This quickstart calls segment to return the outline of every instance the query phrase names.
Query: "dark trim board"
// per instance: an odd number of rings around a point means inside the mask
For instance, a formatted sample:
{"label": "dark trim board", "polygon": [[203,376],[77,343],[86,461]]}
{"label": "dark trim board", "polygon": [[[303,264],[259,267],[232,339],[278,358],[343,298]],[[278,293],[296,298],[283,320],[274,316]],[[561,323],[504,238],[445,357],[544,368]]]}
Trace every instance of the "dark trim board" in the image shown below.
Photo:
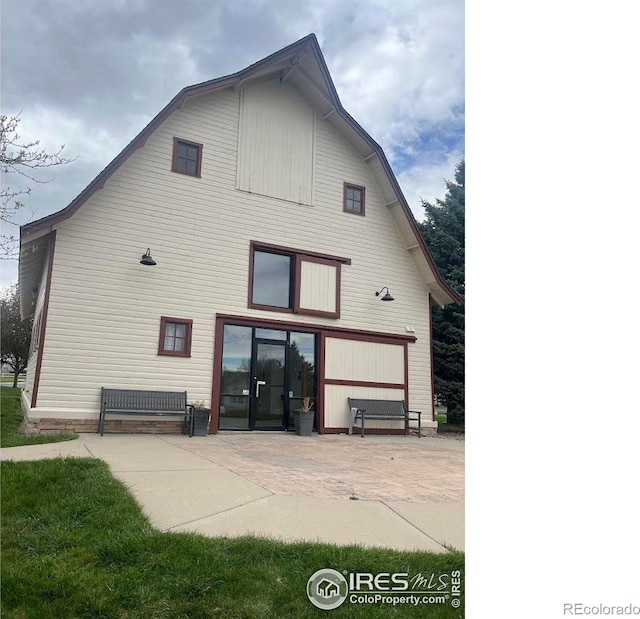
{"label": "dark trim board", "polygon": [[325,350],[326,332],[320,331],[318,338],[319,344],[318,363],[319,367],[317,373],[316,389],[317,391],[316,397],[318,418],[317,423],[317,431],[320,435],[325,433],[325,371],[326,357]]}
{"label": "dark trim board", "polygon": [[367,381],[335,379],[325,379],[325,385],[339,385],[348,386],[371,387],[376,388],[399,389],[405,389],[405,383],[393,383],[385,382]]}
{"label": "dark trim board", "polygon": [[383,343],[396,343],[400,341],[413,342],[417,341],[416,336],[403,334],[394,334],[327,325],[278,320],[218,313],[215,317],[234,324],[252,326],[259,326],[266,325],[271,328],[282,329],[289,329],[306,332],[325,332],[328,337],[334,335],[342,339],[353,339],[360,340],[366,337],[367,341]]}
{"label": "dark trim board", "polygon": [[252,249],[254,248],[258,250],[263,249],[269,251],[299,255],[310,259],[314,258],[331,262],[338,262],[343,264],[350,265],[352,262],[351,258],[343,257],[320,253],[303,249],[263,242],[254,240],[250,242]]}
{"label": "dark trim board", "polygon": [[213,366],[211,410],[209,429],[209,434],[216,434],[218,431],[220,411],[220,403],[222,372],[222,358],[223,338],[225,321],[216,317],[215,328],[214,343]]}
{"label": "dark trim board", "polygon": [[436,414],[435,403],[435,394],[434,363],[433,342],[432,319],[433,306],[434,302],[430,292],[428,296],[429,320],[429,336],[430,348],[429,353],[430,369],[431,391],[431,395],[432,421],[435,421]]}

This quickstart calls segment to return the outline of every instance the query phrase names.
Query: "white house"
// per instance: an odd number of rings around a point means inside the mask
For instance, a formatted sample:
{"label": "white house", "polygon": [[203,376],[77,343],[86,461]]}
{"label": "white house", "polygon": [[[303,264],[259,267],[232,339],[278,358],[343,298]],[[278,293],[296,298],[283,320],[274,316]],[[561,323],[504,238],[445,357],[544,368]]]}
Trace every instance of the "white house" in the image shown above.
{"label": "white house", "polygon": [[[65,209],[22,227],[19,276],[23,317],[35,314],[32,350],[22,401],[30,421],[42,429],[67,428],[79,431],[96,431],[102,387],[178,391],[187,391],[189,401],[203,400],[212,408],[210,431],[288,428],[292,412],[306,395],[314,399],[318,433],[344,432],[348,424],[347,397],[406,400],[410,409],[423,411],[423,425],[434,429],[430,307],[460,301],[438,273],[382,149],[342,107],[314,34],[310,35],[237,73],[184,88]],[[161,418],[127,417],[118,427],[126,431],[175,431],[178,423]],[[374,431],[398,431],[399,423],[379,421],[366,424]],[[140,263],[148,248],[155,266]]]}

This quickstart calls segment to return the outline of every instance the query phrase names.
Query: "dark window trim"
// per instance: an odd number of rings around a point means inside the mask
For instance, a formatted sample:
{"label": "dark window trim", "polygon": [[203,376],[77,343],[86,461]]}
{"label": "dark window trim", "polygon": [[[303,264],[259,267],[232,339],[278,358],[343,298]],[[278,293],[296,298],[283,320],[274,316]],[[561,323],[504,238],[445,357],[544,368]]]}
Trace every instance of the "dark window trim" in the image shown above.
{"label": "dark window trim", "polygon": [[[249,271],[248,307],[252,309],[290,313],[294,312],[293,306],[295,302],[294,298],[295,294],[296,269],[296,264],[295,255],[284,251],[277,251],[270,247],[250,241]],[[290,292],[289,307],[282,307],[259,304],[253,302],[254,265],[254,257],[256,251],[292,257],[290,276]]]}
{"label": "dark window trim", "polygon": [[251,241],[251,245],[257,248],[267,250],[265,251],[273,250],[277,253],[282,253],[300,255],[334,261],[349,265],[352,263],[351,258],[337,256],[315,252],[304,249],[294,248],[294,247],[278,245],[259,241]]}
{"label": "dark window trim", "polygon": [[[174,137],[173,140],[172,171],[177,173],[199,178],[201,177],[203,144],[180,138]],[[177,168],[178,148],[179,143],[189,146],[198,148],[198,156],[196,173],[192,173],[185,170],[180,170]]]}
{"label": "dark window trim", "polygon": [[364,341],[383,343],[392,343],[400,341],[406,341],[410,343],[415,343],[419,339],[413,335],[379,332],[325,324],[304,323],[294,322],[290,320],[280,320],[273,318],[264,318],[256,316],[248,316],[220,313],[216,313],[216,318],[223,320],[228,324],[243,326],[263,327],[272,329],[298,331],[310,333],[316,333],[325,332],[327,337],[336,337],[340,339],[352,339]]}
{"label": "dark window trim", "polygon": [[[361,186],[351,183],[344,182],[343,187],[343,211],[351,214],[363,216],[365,215],[365,187]],[[355,211],[347,208],[347,189],[349,188],[361,191],[362,200],[361,201],[361,211]]]}
{"label": "dark window trim", "polygon": [[[193,320],[189,319],[161,316],[158,350],[158,355],[174,356],[181,357],[191,357],[192,328]],[[165,350],[164,347],[164,343],[167,323],[186,324],[185,345],[185,351]]]}
{"label": "dark window trim", "polygon": [[[342,257],[328,255],[255,241],[250,241],[249,274],[247,305],[249,309],[257,309],[267,311],[336,318],[340,318],[341,264],[351,264],[351,259]],[[256,251],[260,251],[293,257],[291,279],[291,306],[287,308],[257,304],[253,302],[254,256]],[[301,308],[300,302],[301,269],[300,264],[302,260],[306,261],[332,265],[336,267],[336,312],[331,312]]]}

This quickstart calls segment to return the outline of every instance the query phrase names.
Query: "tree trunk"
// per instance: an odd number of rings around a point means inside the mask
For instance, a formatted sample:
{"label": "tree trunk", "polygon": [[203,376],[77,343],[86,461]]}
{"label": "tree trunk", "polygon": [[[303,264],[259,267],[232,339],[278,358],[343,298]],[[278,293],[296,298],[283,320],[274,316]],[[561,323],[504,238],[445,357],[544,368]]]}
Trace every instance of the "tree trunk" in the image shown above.
{"label": "tree trunk", "polygon": [[18,368],[19,369],[14,369],[13,375],[14,375],[13,383],[13,387],[16,388],[17,386],[18,378],[20,373],[20,369]]}

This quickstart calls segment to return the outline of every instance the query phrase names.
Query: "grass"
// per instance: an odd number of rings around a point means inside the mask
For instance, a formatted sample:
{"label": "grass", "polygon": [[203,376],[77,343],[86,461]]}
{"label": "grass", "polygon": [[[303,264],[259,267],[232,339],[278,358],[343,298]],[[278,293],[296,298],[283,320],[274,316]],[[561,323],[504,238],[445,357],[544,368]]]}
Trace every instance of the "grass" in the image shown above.
{"label": "grass", "polygon": [[69,433],[49,435],[26,436],[20,433],[20,426],[23,420],[23,415],[20,404],[20,389],[2,386],[0,390],[0,447],[9,447],[39,444],[57,442],[71,440],[77,438],[77,434],[73,433]]}
{"label": "grass", "polygon": [[[152,528],[125,487],[111,476],[105,462],[90,459],[59,459],[30,462],[5,462],[1,464],[2,508],[2,616],[9,618],[178,618],[193,619],[209,617],[242,618],[324,617],[326,612],[315,608],[306,598],[307,579],[320,568],[365,572],[405,572],[438,575],[464,569],[464,553],[439,554],[382,550],[307,543],[284,543],[255,538],[207,538],[194,534],[160,532]],[[426,617],[443,618],[464,616],[464,597],[458,610],[448,605],[428,606],[354,605],[348,600],[330,614],[334,617]]]}

